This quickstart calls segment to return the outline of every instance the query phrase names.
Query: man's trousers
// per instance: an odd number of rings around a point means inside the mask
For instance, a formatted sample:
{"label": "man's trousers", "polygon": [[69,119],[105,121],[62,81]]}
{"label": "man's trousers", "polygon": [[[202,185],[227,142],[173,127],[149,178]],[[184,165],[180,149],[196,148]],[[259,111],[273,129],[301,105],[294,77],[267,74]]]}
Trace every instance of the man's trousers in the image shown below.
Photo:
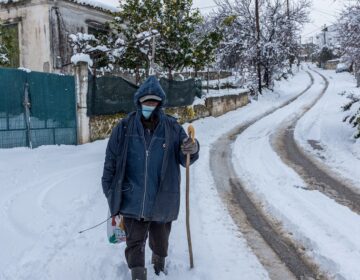
{"label": "man's trousers", "polygon": [[149,245],[153,253],[161,257],[166,257],[168,251],[169,237],[171,229],[171,222],[165,223],[158,223],[160,222],[137,220],[132,218],[128,218],[124,217],[125,230],[126,234],[126,245],[125,254],[129,269],[136,267],[145,267],[145,247],[147,238],[149,235]]}

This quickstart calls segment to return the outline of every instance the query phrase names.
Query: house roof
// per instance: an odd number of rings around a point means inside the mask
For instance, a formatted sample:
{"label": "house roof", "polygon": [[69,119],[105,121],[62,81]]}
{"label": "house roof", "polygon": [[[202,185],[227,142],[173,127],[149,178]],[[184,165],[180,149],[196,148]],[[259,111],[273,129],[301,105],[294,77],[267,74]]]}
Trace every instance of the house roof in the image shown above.
{"label": "house roof", "polygon": [[[119,10],[120,9],[116,7],[96,0],[66,0],[68,1],[80,4],[81,5],[93,7],[101,10],[113,12],[118,12]],[[1,1],[3,0],[0,0]]]}
{"label": "house roof", "polygon": [[[120,9],[112,5],[104,3],[99,0],[63,0],[66,1],[76,3],[81,5],[90,7],[107,12],[118,12],[119,10]],[[23,2],[26,0],[0,0],[0,5],[2,4],[6,5],[7,4],[14,4]]]}

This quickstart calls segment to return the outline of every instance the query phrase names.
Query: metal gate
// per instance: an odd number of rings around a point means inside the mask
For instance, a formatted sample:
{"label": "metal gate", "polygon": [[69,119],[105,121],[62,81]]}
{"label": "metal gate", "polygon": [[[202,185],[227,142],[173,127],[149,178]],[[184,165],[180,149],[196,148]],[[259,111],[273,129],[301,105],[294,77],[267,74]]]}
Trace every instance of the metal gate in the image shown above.
{"label": "metal gate", "polygon": [[76,129],[76,101],[74,76],[69,76],[36,72],[28,72],[16,69],[0,68],[0,148],[4,148],[21,147],[25,146],[33,148],[43,145],[62,144],[76,144],[77,140]]}

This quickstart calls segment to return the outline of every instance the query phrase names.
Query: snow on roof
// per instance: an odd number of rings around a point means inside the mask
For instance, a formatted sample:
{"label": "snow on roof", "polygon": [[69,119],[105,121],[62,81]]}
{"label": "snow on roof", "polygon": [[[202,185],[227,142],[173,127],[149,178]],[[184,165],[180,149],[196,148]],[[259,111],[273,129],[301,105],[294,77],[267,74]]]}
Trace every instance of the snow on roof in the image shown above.
{"label": "snow on roof", "polygon": [[13,3],[18,2],[22,0],[0,0],[0,4],[1,4]]}
{"label": "snow on roof", "polygon": [[[119,8],[115,7],[115,6],[98,1],[94,0],[67,0],[69,1],[77,3],[81,5],[90,6],[99,9],[112,12],[118,12],[119,10]],[[0,0],[1,1],[8,1],[6,0]]]}
{"label": "snow on roof", "polygon": [[[76,3],[81,5],[93,7],[93,8],[105,11],[116,12],[120,11],[119,10],[116,6],[99,1],[95,0],[66,0],[68,1]],[[24,1],[22,0],[0,0],[0,4],[7,4],[19,2]]]}

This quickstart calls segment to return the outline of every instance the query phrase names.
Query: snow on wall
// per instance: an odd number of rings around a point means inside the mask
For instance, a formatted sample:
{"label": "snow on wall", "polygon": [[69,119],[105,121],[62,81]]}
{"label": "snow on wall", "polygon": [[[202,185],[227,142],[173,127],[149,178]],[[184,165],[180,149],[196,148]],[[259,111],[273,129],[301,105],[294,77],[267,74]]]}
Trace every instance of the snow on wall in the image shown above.
{"label": "snow on wall", "polygon": [[71,58],[71,62],[76,65],[79,62],[84,62],[89,63],[87,64],[91,67],[93,64],[93,62],[88,54],[80,53],[76,54],[74,54]]}

